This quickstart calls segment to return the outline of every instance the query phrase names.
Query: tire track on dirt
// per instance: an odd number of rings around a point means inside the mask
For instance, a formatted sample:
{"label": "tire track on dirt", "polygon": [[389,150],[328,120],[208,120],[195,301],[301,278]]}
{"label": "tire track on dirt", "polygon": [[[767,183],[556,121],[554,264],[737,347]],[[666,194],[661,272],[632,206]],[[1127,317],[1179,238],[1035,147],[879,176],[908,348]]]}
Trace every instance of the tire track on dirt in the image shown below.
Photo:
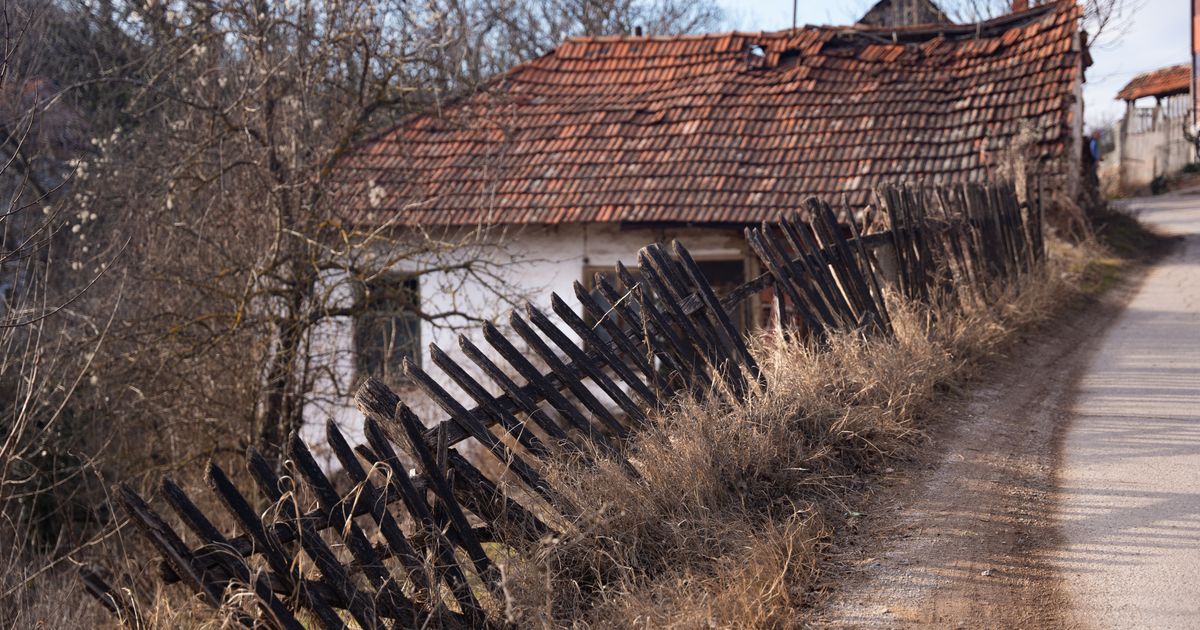
{"label": "tire track on dirt", "polygon": [[985,369],[986,379],[949,406],[945,418],[933,426],[930,469],[919,473],[901,472],[876,495],[856,538],[841,560],[848,567],[832,575],[830,593],[813,625],[830,628],[982,627],[1073,628],[1067,597],[1054,557],[1063,542],[1054,518],[1059,447],[1072,406],[1075,386],[1104,332],[1117,318],[1137,282],[1132,277],[1122,287],[1088,303],[1014,345],[1005,359]]}

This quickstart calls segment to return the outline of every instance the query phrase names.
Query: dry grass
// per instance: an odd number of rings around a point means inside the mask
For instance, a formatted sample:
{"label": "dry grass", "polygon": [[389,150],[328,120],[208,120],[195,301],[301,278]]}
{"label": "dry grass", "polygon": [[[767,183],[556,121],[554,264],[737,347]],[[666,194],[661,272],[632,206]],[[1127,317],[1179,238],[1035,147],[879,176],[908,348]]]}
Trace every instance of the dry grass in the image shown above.
{"label": "dry grass", "polygon": [[5,571],[6,575],[0,587],[5,589],[16,588],[8,597],[0,598],[0,628],[87,628],[102,627],[111,621],[106,613],[89,597],[83,594],[73,572],[57,572],[37,577],[26,587],[20,588],[28,576],[25,571],[38,569],[45,558],[17,560]]}
{"label": "dry grass", "polygon": [[[84,592],[72,559],[55,558],[53,553],[39,553],[26,548],[4,558],[0,570],[0,628],[16,630],[35,628],[118,628],[121,623]],[[226,627],[239,627],[227,623],[229,615],[225,612],[214,616],[212,610],[179,588],[166,587],[154,580],[146,580],[147,598],[137,601],[140,615],[148,628],[184,628],[192,630],[213,630]],[[149,567],[152,571],[155,564],[145,558],[125,558],[124,569],[136,573]],[[115,550],[109,550],[105,555],[119,557]]]}
{"label": "dry grass", "polygon": [[[1045,272],[989,300],[996,306],[946,305],[931,309],[891,304],[897,335],[891,339],[836,335],[820,348],[772,337],[756,338],[754,346],[769,386],[733,404],[716,395],[704,400],[681,400],[659,416],[628,448],[643,477],[633,481],[614,466],[585,469],[568,461],[546,471],[552,482],[578,504],[599,507],[562,537],[513,554],[504,566],[507,614],[516,627],[722,627],[771,628],[801,626],[832,530],[853,513],[855,499],[871,486],[872,475],[921,447],[924,425],[948,389],[977,373],[986,358],[1002,353],[1016,333],[1056,314],[1096,276],[1099,248],[1051,242],[1052,261]],[[113,621],[81,592],[69,562],[3,601],[0,627],[96,627]],[[230,610],[216,616],[177,588],[160,588],[140,612],[155,627],[218,628],[230,625]],[[8,586],[39,559],[14,553],[0,572]],[[231,606],[253,612],[252,601],[235,595]],[[152,565],[130,560],[131,571]]]}
{"label": "dry grass", "polygon": [[923,423],[947,388],[970,377],[986,358],[1000,353],[1018,332],[1050,317],[1077,296],[1089,262],[1099,253],[1093,245],[1071,246],[1056,242],[1046,271],[994,296],[993,306],[957,305],[926,309],[892,303],[895,339],[839,335],[820,348],[770,337],[757,340],[756,351],[769,385],[734,404],[715,396],[703,401],[682,400],[662,415],[629,448],[643,478],[634,481],[614,468],[584,469],[566,462],[549,471],[554,484],[580,505],[600,506],[598,511],[561,539],[545,542],[529,555],[533,561],[507,564],[506,577],[511,619],[522,627],[724,627],[773,628],[800,625],[832,524],[854,512],[848,502],[868,484],[872,474],[921,444]]}

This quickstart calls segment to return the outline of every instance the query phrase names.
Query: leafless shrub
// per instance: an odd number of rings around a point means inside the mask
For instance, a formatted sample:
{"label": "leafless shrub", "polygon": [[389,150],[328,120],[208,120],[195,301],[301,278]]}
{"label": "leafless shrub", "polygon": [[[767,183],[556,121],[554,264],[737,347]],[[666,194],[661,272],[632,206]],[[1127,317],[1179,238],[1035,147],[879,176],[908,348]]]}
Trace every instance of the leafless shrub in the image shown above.
{"label": "leafless shrub", "polygon": [[[1082,27],[1087,31],[1089,43],[1095,46],[1109,46],[1119,41],[1131,25],[1135,15],[1145,4],[1147,0],[1082,0]],[[938,4],[954,20],[960,22],[975,22],[1001,16],[1010,12],[1017,3],[1010,0],[949,0]],[[1032,6],[1049,3],[1056,0],[1031,0],[1025,4]]]}
{"label": "leafless shrub", "polygon": [[[121,518],[108,508],[107,478],[145,480],[213,457],[221,461],[256,443],[269,452],[304,421],[305,410],[331,400],[348,401],[352,385],[344,377],[345,348],[323,346],[329,322],[354,316],[363,307],[349,296],[378,274],[405,264],[405,274],[444,274],[448,293],[467,280],[496,287],[498,301],[509,297],[501,270],[514,259],[501,229],[434,232],[407,228],[384,216],[370,225],[352,225],[326,197],[333,166],[353,142],[415,109],[437,105],[533,50],[515,48],[491,3],[440,1],[415,5],[397,0],[341,0],[334,2],[85,2],[13,0],[0,8],[3,63],[0,67],[0,208],[0,503],[4,510],[0,530],[0,620],[26,626],[48,614],[72,581],[61,574],[93,544],[120,544],[120,527],[112,540],[92,539],[95,522]],[[560,16],[547,2],[545,17],[574,34],[622,26],[621,13],[652,4],[615,4],[593,25]],[[438,326],[471,324],[471,306],[457,303],[446,311],[412,313]],[[144,614],[163,626],[179,625],[188,606],[165,599]],[[91,626],[63,611],[50,625]]]}

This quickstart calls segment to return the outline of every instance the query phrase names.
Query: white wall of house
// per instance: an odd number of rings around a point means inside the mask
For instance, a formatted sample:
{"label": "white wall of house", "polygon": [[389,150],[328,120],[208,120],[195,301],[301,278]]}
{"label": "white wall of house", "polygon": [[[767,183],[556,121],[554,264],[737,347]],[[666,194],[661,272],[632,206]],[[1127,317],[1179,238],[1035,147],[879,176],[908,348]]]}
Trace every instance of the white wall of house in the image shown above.
{"label": "white wall of house", "polygon": [[[748,260],[748,252],[740,231],[726,228],[626,228],[610,224],[570,224],[566,225],[514,228],[489,234],[483,247],[468,247],[463,257],[487,256],[492,278],[466,278],[460,273],[431,273],[422,276],[420,287],[421,306],[427,314],[455,310],[499,323],[505,321],[513,303],[532,302],[553,318],[549,305],[551,291],[556,293],[578,310],[572,283],[584,278],[585,268],[613,266],[619,260],[634,269],[639,249],[650,243],[680,240],[697,260]],[[353,389],[365,376],[357,373],[354,351],[354,321],[350,318],[332,318],[320,327],[314,341],[314,355],[331,367],[318,383],[315,401],[307,409],[303,436],[310,445],[324,444],[324,424],[332,417],[353,442],[361,442],[362,418],[352,402]],[[431,362],[425,347],[431,342],[456,359],[476,378],[480,374],[458,349],[458,334],[465,334],[496,360],[497,356],[483,339],[479,326],[460,320],[440,324],[426,321],[421,324],[422,365],[455,396],[462,394]],[[401,396],[428,425],[445,418],[445,414],[415,391],[400,389]],[[416,271],[424,261],[416,260],[397,265],[395,271]],[[352,290],[345,286],[338,299],[353,300]],[[747,268],[747,278],[757,271]]]}
{"label": "white wall of house", "polygon": [[1185,94],[1166,98],[1149,106],[1140,106],[1130,103],[1122,120],[1115,125],[1114,134],[1116,145],[1113,152],[1104,157],[1101,167],[1102,176],[1117,179],[1121,188],[1131,190],[1149,185],[1154,178],[1175,173],[1195,160],[1195,146],[1184,136],[1185,126],[1190,124],[1189,95]]}

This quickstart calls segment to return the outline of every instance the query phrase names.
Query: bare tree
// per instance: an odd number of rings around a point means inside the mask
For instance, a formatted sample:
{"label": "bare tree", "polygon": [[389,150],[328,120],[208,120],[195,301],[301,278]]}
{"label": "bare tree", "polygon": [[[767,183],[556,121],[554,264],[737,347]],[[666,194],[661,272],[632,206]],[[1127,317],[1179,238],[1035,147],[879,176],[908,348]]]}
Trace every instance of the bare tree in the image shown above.
{"label": "bare tree", "polygon": [[670,35],[710,31],[721,27],[724,17],[721,9],[715,2],[680,0],[510,0],[498,4],[495,11],[498,61],[501,65],[514,60],[543,54],[565,39],[575,36],[632,35],[639,31],[646,35]]}
{"label": "bare tree", "polygon": [[[91,440],[83,437],[90,386],[91,361],[104,338],[103,330],[80,331],[77,307],[99,277],[70,271],[70,256],[76,239],[70,228],[72,218],[64,192],[69,188],[72,158],[86,151],[87,118],[52,74],[70,52],[56,46],[41,48],[71,29],[58,8],[35,2],[10,1],[0,6],[0,309],[0,550],[0,626],[27,627],[45,610],[38,603],[63,605],[42,583],[63,584],[59,570],[71,556],[103,541],[106,535],[89,526],[105,515],[94,499],[103,489],[91,460],[79,447]],[[91,625],[76,618],[64,606],[56,618],[70,625]],[[68,71],[58,78],[72,81]]]}
{"label": "bare tree", "polygon": [[[1082,26],[1088,33],[1089,41],[1092,46],[1110,45],[1118,41],[1131,25],[1138,10],[1145,5],[1146,0],[1082,0],[1083,15]],[[1012,0],[948,0],[937,4],[956,22],[976,22],[1000,16],[1011,12],[1013,5]],[[1044,3],[1034,0],[1028,4],[1032,6]]]}
{"label": "bare tree", "polygon": [[[141,449],[118,456],[144,472],[255,445],[272,453],[301,424],[314,399],[348,396],[342,358],[326,337],[330,323],[364,315],[363,293],[384,273],[399,268],[409,279],[436,276],[443,285],[470,282],[493,287],[499,300],[513,295],[500,270],[513,259],[494,230],[433,231],[400,224],[395,216],[347,217],[330,194],[333,172],[352,143],[410,113],[463,93],[508,64],[549,49],[559,38],[574,34],[628,32],[635,24],[668,32],[709,26],[718,14],[712,5],[674,0],[599,2],[513,0],[513,4],[436,0],[417,5],[401,0],[241,1],[116,3],[82,2],[91,33],[115,33],[122,43],[93,74],[118,105],[73,164],[71,195],[72,266],[79,275],[99,273],[118,249],[127,248],[121,268],[81,308],[94,328],[119,280],[128,287],[107,344],[96,360],[111,392],[108,412],[123,418],[115,430],[131,432],[118,449]],[[434,311],[413,303],[406,313],[436,327],[471,325],[465,307]],[[149,447],[134,431],[171,438]]]}
{"label": "bare tree", "polygon": [[[456,271],[466,274],[487,272],[456,256],[473,236],[445,239],[382,225],[352,225],[327,203],[326,195],[336,162],[356,138],[420,101],[421,90],[414,87],[422,64],[447,42],[401,1],[351,0],[320,3],[268,2],[150,3],[95,17],[134,37],[144,52],[134,63],[112,68],[109,82],[128,86],[124,117],[134,122],[95,140],[96,154],[78,160],[72,198],[81,221],[72,226],[79,238],[108,250],[130,241],[130,296],[119,311],[119,326],[104,358],[106,379],[131,388],[124,411],[165,435],[186,424],[188,441],[169,442],[161,464],[211,455],[213,450],[257,444],[272,450],[302,424],[306,401],[323,366],[310,353],[315,329],[327,318],[354,314],[339,284],[359,283],[401,261],[417,261],[410,274]],[[430,321],[448,321],[449,313],[419,313]],[[92,301],[99,312],[107,306],[99,296]]]}

